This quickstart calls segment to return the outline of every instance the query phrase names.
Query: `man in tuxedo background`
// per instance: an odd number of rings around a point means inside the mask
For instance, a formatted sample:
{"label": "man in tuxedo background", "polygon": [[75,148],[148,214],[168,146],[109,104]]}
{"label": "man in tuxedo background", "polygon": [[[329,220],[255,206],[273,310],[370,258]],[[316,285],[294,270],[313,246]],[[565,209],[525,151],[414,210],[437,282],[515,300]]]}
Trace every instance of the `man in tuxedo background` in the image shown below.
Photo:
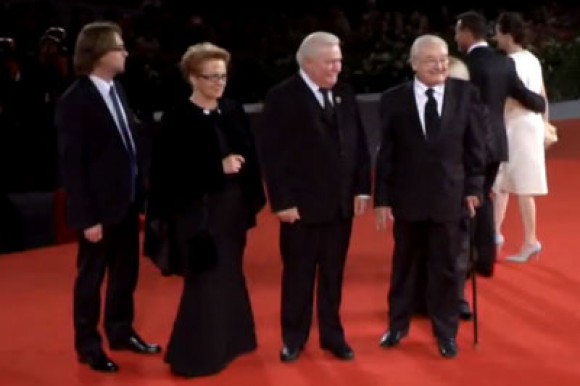
{"label": "man in tuxedo background", "polygon": [[[504,118],[504,108],[507,97],[512,97],[532,111],[545,112],[546,100],[540,95],[528,90],[518,77],[513,60],[490,47],[486,41],[488,26],[485,18],[477,12],[470,11],[458,15],[455,33],[455,39],[459,49],[466,54],[466,62],[470,76],[470,80],[479,90],[482,102],[486,109],[491,137],[486,146],[486,168],[482,203],[472,224],[473,243],[476,253],[475,271],[485,277],[492,277],[497,253],[497,246],[502,244],[503,240],[496,240],[493,207],[491,191],[501,162],[508,160],[507,136]],[[463,298],[460,305],[462,318],[469,319],[471,314],[468,304]],[[464,245],[469,245],[470,225],[464,223],[463,230]],[[459,258],[462,262],[468,259],[470,245],[462,249]],[[460,272],[460,280],[464,282],[467,272]],[[469,264],[459,264],[465,268]],[[468,218],[463,221],[469,223]]]}
{"label": "man in tuxedo background", "polygon": [[94,370],[104,372],[117,372],[119,367],[104,353],[97,326],[100,318],[100,289],[106,272],[108,277],[105,306],[104,327],[111,350],[128,350],[143,354],[160,353],[159,345],[145,343],[133,329],[134,311],[133,295],[137,283],[139,255],[138,220],[138,202],[142,192],[134,136],[135,118],[128,106],[121,85],[114,80],[115,76],[123,72],[127,53],[121,35],[121,27],[109,22],[97,22],[85,25],[77,38],[74,56],[75,73],[80,76],[65,92],[56,105],[55,124],[57,128],[63,183],[67,199],[69,225],[79,232],[77,264],[77,275],[74,287],[74,312],[75,346],[79,361],[87,364]]}
{"label": "man in tuxedo background", "polygon": [[325,32],[316,32],[307,36],[302,42],[296,54],[299,72],[275,86],[269,92],[265,100],[259,137],[264,172],[271,209],[280,220],[280,247],[283,263],[281,314],[283,347],[280,356],[281,361],[290,362],[298,359],[308,339],[312,319],[314,282],[318,276],[317,303],[321,347],[343,361],[352,359],[355,354],[347,342],[339,314],[344,269],[351,233],[353,214],[362,214],[366,208],[370,193],[370,156],[355,96],[351,88],[337,79],[343,65],[339,37]]}
{"label": "man in tuxedo background", "polygon": [[388,220],[394,220],[393,231],[395,243],[393,254],[392,274],[388,298],[389,306],[389,329],[382,337],[380,345],[386,348],[395,347],[408,333],[417,285],[417,267],[425,256],[427,267],[427,306],[440,354],[450,359],[457,355],[456,337],[459,319],[456,260],[460,244],[460,221],[466,210],[473,216],[481,198],[485,159],[484,131],[478,122],[479,97],[476,88],[467,81],[448,78],[448,47],[444,40],[435,35],[422,35],[415,40],[410,51],[411,64],[415,74],[414,80],[392,88],[382,94],[380,102],[381,143],[376,163],[375,208],[377,227],[384,230]]}

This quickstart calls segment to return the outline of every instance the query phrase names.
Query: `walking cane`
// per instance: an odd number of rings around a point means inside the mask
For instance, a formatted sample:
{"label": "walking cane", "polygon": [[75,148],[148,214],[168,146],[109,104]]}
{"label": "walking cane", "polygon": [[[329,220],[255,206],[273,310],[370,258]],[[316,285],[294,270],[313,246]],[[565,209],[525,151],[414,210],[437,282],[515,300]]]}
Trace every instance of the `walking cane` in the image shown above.
{"label": "walking cane", "polygon": [[475,264],[476,256],[474,242],[474,237],[475,221],[472,217],[469,222],[470,226],[469,249],[469,256],[471,272],[472,288],[472,295],[473,317],[473,326],[474,342],[474,346],[477,347],[479,342],[478,325],[478,314],[477,291],[477,282],[475,268]]}

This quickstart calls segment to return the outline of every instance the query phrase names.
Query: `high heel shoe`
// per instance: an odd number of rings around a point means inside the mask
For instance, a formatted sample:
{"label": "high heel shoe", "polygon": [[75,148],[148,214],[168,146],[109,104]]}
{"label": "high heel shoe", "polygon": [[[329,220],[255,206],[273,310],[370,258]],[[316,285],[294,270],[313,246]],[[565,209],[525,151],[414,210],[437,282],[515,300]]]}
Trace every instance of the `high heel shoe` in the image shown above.
{"label": "high heel shoe", "polygon": [[540,253],[542,249],[542,245],[538,242],[534,244],[526,244],[522,249],[519,254],[507,257],[505,260],[507,262],[521,263],[525,263],[529,261],[529,259],[535,256],[538,261],[539,259]]}

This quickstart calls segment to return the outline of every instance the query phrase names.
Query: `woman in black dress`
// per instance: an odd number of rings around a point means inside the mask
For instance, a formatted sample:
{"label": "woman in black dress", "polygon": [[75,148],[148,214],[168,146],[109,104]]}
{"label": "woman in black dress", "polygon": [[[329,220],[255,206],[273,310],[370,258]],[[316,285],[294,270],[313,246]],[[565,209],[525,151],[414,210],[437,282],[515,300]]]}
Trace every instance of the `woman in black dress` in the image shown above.
{"label": "woman in black dress", "polygon": [[[191,96],[166,112],[153,149],[150,179],[148,215],[148,227],[155,230],[146,233],[146,251],[166,274],[179,274],[185,277],[183,292],[171,335],[165,359],[174,374],[189,377],[214,374],[222,370],[237,356],[253,350],[257,347],[252,310],[243,272],[243,260],[247,230],[256,225],[256,215],[266,202],[253,139],[246,114],[238,103],[222,98],[227,79],[227,68],[230,56],[227,51],[210,43],[200,43],[188,48],[181,61],[182,70],[193,90]],[[208,233],[215,250],[198,241],[199,235]]]}

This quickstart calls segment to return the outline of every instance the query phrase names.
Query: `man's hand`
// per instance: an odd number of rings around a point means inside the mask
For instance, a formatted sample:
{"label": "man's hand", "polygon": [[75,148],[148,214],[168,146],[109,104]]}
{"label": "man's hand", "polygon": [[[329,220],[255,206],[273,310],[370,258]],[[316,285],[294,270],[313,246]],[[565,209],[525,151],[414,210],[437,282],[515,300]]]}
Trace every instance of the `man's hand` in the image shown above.
{"label": "man's hand", "polygon": [[222,162],[223,170],[225,174],[235,174],[240,171],[245,160],[242,155],[235,154],[231,154],[224,158],[223,158]]}
{"label": "man's hand", "polygon": [[472,218],[475,216],[476,212],[476,208],[480,206],[480,202],[478,198],[475,196],[468,196],[465,198],[467,207],[468,208],[470,217]]}
{"label": "man's hand", "polygon": [[376,207],[375,210],[375,217],[377,230],[381,231],[386,229],[387,220],[392,222],[393,220],[394,222],[394,216],[393,216],[391,207]]}
{"label": "man's hand", "polygon": [[370,199],[370,197],[365,195],[359,195],[354,198],[354,214],[358,216],[364,214],[368,206],[368,203]]}
{"label": "man's hand", "polygon": [[84,230],[84,236],[88,241],[92,243],[96,243],[100,241],[102,239],[103,233],[102,228],[102,224],[99,223],[91,227]]}
{"label": "man's hand", "polygon": [[293,208],[286,209],[275,213],[275,214],[280,220],[280,221],[288,223],[293,223],[298,220],[300,220],[300,216],[297,207],[291,207]]}

